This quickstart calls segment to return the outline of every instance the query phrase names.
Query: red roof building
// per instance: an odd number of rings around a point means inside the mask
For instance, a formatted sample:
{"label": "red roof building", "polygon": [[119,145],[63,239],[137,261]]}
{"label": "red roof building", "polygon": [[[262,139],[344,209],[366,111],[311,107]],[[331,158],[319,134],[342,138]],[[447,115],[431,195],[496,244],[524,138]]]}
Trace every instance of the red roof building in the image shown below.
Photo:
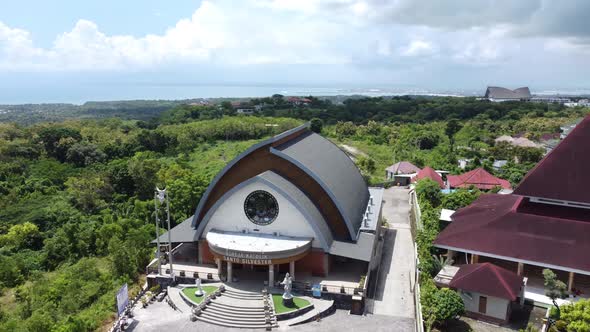
{"label": "red roof building", "polygon": [[435,170],[428,166],[427,166],[418,172],[416,176],[412,178],[412,182],[416,182],[424,178],[429,178],[436,182],[440,185],[441,189],[442,188],[446,187],[442,178]]}
{"label": "red roof building", "polygon": [[588,145],[590,141],[590,117],[587,117],[549,154],[532,170],[526,176],[512,195],[483,194],[469,206],[459,210],[451,216],[452,222],[437,237],[433,243],[437,247],[450,250],[451,254],[460,252],[471,255],[472,264],[477,262],[480,256],[485,257],[487,261],[495,260],[518,263],[517,272],[523,275],[525,266],[531,265],[532,278],[543,279],[539,272],[543,268],[549,268],[562,275],[569,274],[567,281],[569,289],[573,289],[574,279],[582,286],[590,282],[590,192],[587,187],[590,182],[590,155]]}
{"label": "red roof building", "polygon": [[462,265],[451,281],[449,285],[452,288],[475,292],[508,300],[515,301],[520,295],[523,284],[523,277],[519,276],[515,273],[490,263],[481,263],[479,264],[472,264]]}
{"label": "red roof building", "polygon": [[401,161],[399,162],[394,164],[386,168],[386,171],[394,175],[403,174],[412,174],[416,173],[420,171],[420,168],[411,163],[407,161]]}
{"label": "red roof building", "polygon": [[478,168],[463,174],[459,175],[448,175],[447,177],[449,184],[451,188],[468,188],[474,186],[481,190],[489,190],[499,186],[500,187],[506,189],[511,189],[511,185],[509,181],[498,178],[494,176],[482,168]]}
{"label": "red roof building", "polygon": [[462,265],[456,273],[449,284],[450,287],[458,290],[465,305],[465,314],[476,319],[480,319],[494,323],[503,324],[509,321],[513,302],[519,298],[524,296],[524,278],[513,272],[489,263],[483,263],[479,264],[472,264]]}
{"label": "red roof building", "polygon": [[590,182],[590,117],[585,117],[567,137],[527,174],[514,193],[520,195],[530,197],[557,200],[563,203],[572,202],[581,203],[586,207],[590,207],[590,191],[587,186]]}

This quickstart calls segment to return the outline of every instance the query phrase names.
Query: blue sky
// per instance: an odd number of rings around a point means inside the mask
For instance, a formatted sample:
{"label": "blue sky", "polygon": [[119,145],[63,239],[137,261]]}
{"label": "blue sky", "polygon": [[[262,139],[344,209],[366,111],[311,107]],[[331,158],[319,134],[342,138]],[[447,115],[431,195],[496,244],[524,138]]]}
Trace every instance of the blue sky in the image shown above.
{"label": "blue sky", "polygon": [[[121,0],[85,1],[60,0],[46,1],[18,0],[0,4],[0,78],[0,102],[51,101],[80,101],[86,99],[174,97],[174,92],[158,94],[156,87],[177,87],[215,85],[249,85],[360,87],[385,87],[408,86],[430,89],[485,89],[485,85],[530,86],[534,89],[590,89],[590,26],[587,22],[590,2],[585,0],[552,1],[548,0],[458,0],[436,1],[396,0],[222,0],[190,1]],[[142,92],[141,86],[152,87]],[[192,95],[189,91],[178,96]]]}

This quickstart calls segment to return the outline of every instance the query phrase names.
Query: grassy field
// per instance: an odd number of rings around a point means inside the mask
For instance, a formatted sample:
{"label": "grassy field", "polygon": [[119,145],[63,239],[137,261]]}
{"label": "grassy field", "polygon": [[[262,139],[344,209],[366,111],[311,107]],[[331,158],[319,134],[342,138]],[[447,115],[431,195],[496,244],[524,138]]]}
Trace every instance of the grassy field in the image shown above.
{"label": "grassy field", "polygon": [[307,306],[310,305],[310,302],[304,299],[296,297],[293,298],[295,306],[291,308],[287,307],[284,306],[282,302],[282,295],[280,294],[273,294],[272,296],[276,314],[278,314],[290,312]]}
{"label": "grassy field", "polygon": [[199,297],[195,296],[195,292],[197,289],[197,287],[187,287],[182,290],[183,294],[192,301],[197,304],[199,304],[206,296],[206,294],[210,294],[214,292],[219,288],[215,286],[202,286],[203,291],[206,293],[204,296]]}

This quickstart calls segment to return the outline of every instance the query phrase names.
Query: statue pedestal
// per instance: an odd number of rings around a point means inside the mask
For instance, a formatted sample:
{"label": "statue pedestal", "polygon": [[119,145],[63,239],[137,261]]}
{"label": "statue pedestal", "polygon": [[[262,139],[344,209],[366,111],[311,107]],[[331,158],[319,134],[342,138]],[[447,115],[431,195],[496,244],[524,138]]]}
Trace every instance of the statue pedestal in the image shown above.
{"label": "statue pedestal", "polygon": [[204,293],[202,289],[197,289],[199,290],[195,291],[195,296],[200,297],[204,295]]}
{"label": "statue pedestal", "polygon": [[290,294],[283,294],[282,298],[282,302],[285,307],[289,307],[290,308],[296,306],[294,305],[293,296]]}

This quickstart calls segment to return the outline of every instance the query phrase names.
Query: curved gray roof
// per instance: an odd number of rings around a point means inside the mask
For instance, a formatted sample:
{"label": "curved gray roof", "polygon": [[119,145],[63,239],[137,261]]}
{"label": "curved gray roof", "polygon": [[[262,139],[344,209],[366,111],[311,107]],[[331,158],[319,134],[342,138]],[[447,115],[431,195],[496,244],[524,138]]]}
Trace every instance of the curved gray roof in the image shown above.
{"label": "curved gray roof", "polygon": [[529,99],[532,97],[530,91],[528,87],[523,87],[513,90],[501,87],[488,87],[486,91],[485,98],[498,99]]}
{"label": "curved gray roof", "polygon": [[352,238],[354,239],[361,225],[363,216],[370,196],[367,185],[359,170],[351,159],[338,147],[328,140],[313,132],[308,132],[275,148],[271,148],[271,152],[292,162],[304,170],[318,182],[329,194],[344,218]]}

